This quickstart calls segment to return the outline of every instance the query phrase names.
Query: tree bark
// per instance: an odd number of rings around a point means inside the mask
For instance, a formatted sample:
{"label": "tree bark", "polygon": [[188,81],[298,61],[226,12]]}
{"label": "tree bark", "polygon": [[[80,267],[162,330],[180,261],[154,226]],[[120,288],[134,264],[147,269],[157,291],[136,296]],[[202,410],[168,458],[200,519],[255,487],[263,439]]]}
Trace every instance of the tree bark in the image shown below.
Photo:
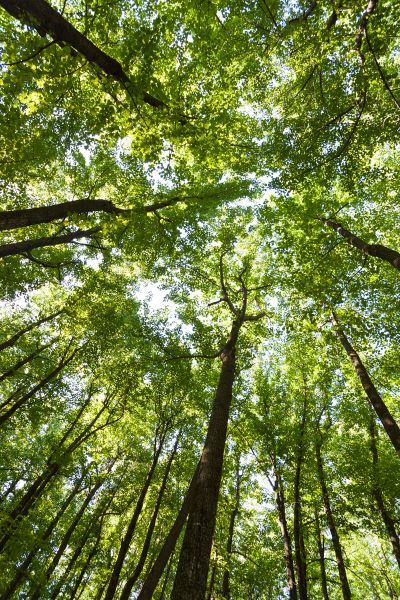
{"label": "tree bark", "polygon": [[[129,76],[125,73],[121,64],[116,60],[105,53],[80,32],[67,20],[44,0],[0,0],[0,5],[14,17],[33,26],[41,36],[49,35],[59,44],[68,44],[107,75],[119,82],[126,88],[132,86]],[[153,107],[158,108],[166,105],[162,102],[146,92],[140,94],[142,100]]]}
{"label": "tree bark", "polygon": [[400,569],[400,541],[396,530],[395,523],[390,514],[386,506],[382,491],[379,482],[379,466],[378,453],[376,441],[377,434],[376,430],[374,417],[371,415],[370,434],[370,444],[372,456],[373,470],[373,478],[372,491],[392,546],[393,554]]}
{"label": "tree bark", "polygon": [[[141,513],[146,495],[150,485],[165,440],[166,432],[166,427],[162,428],[160,436],[160,429],[158,426],[156,433],[155,444],[155,448],[152,461],[143,486],[140,493],[132,516],[125,534],[120,544],[119,552],[112,571],[108,587],[105,596],[105,600],[112,600],[115,594],[124,561],[128,553],[136,527],[137,522]],[[158,436],[160,441],[157,442]]]}
{"label": "tree bark", "polygon": [[337,334],[342,345],[346,351],[350,359],[371,404],[380,420],[394,447],[398,454],[400,454],[400,429],[374,385],[366,369],[359,356],[350,343],[339,324],[336,314],[332,310],[332,321],[335,327]]}
{"label": "tree bark", "polygon": [[231,598],[230,585],[230,576],[231,560],[233,544],[233,539],[235,523],[240,507],[240,485],[241,481],[240,468],[240,457],[238,457],[236,467],[235,503],[230,515],[227,544],[226,545],[227,561],[223,576],[222,589],[222,596],[228,600]]}
{"label": "tree bark", "polygon": [[321,536],[320,526],[319,519],[318,511],[316,508],[315,513],[315,518],[316,530],[318,553],[320,566],[321,576],[321,587],[324,600],[329,600],[329,597],[327,583],[327,578],[325,565],[324,544],[324,540]]}
{"label": "tree bark", "polygon": [[294,526],[293,530],[295,546],[296,563],[297,571],[298,591],[300,600],[307,600],[308,596],[307,587],[307,571],[305,557],[303,551],[301,512],[301,473],[304,456],[304,437],[306,424],[307,408],[307,396],[305,391],[304,398],[302,416],[300,426],[296,460],[295,476],[294,483]]}
{"label": "tree bark", "polygon": [[221,368],[219,381],[214,400],[206,438],[201,458],[195,493],[183,541],[172,593],[171,600],[203,600],[206,592],[207,579],[210,555],[215,526],[219,492],[222,474],[223,460],[235,372],[235,355],[236,345],[242,321],[234,320],[229,338],[221,354]]}
{"label": "tree bark", "polygon": [[81,199],[57,204],[32,208],[6,211],[0,211],[0,231],[11,230],[38,224],[49,223],[60,219],[64,219],[74,214],[86,214],[94,212],[104,212],[114,214],[122,214],[129,212],[116,207],[111,201],[100,199]]}
{"label": "tree bark", "polygon": [[51,236],[34,239],[30,239],[22,241],[5,244],[0,246],[0,258],[23,254],[38,248],[49,247],[70,243],[77,239],[88,237],[100,231],[101,228],[97,226],[86,230],[79,230],[56,236]]}
{"label": "tree bark", "polygon": [[275,464],[273,464],[275,479],[275,487],[276,503],[279,523],[284,544],[284,556],[286,568],[289,593],[290,600],[297,600],[297,590],[293,556],[291,539],[287,523],[284,492],[282,480],[279,472]]}
{"label": "tree bark", "polygon": [[129,600],[131,590],[141,574],[147,557],[158,514],[166,487],[172,463],[176,454],[178,446],[179,435],[176,440],[168,461],[166,467],[160,488],[158,493],[156,502],[140,556],[138,562],[132,575],[128,578],[120,596],[120,600]]}
{"label": "tree bark", "polygon": [[377,244],[369,244],[346,229],[340,224],[328,219],[323,218],[322,220],[324,224],[332,228],[344,238],[346,242],[359,250],[365,255],[375,257],[387,262],[400,271],[400,253],[383,245]]}
{"label": "tree bark", "polygon": [[63,309],[32,323],[28,326],[24,328],[16,333],[10,338],[4,342],[0,343],[0,351],[10,347],[14,346],[18,339],[36,327],[38,327],[42,324],[51,320],[62,313]]}
{"label": "tree bark", "polygon": [[334,549],[341,586],[342,595],[344,600],[351,600],[351,594],[350,587],[349,585],[339,537],[336,526],[335,521],[330,502],[329,495],[325,479],[323,461],[321,453],[322,440],[318,440],[316,444],[316,458],[318,475],[325,511]]}

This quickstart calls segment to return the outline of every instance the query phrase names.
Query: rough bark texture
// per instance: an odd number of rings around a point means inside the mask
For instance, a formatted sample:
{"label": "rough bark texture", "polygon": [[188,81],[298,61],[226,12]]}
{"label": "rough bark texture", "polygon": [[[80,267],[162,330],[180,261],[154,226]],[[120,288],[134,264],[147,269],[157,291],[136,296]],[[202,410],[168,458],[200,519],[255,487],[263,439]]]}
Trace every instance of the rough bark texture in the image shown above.
{"label": "rough bark texture", "polygon": [[379,510],[392,546],[393,554],[400,569],[400,540],[396,530],[395,522],[391,516],[389,511],[386,506],[382,491],[379,482],[379,463],[376,439],[377,434],[374,417],[371,418],[370,433],[370,442],[373,466],[373,479],[372,492]]}
{"label": "rough bark texture", "polygon": [[200,461],[200,465],[195,495],[190,511],[172,592],[171,600],[204,600],[206,589],[210,555],[215,526],[219,492],[222,474],[223,459],[226,439],[235,370],[235,350],[241,322],[234,321],[228,341],[221,354],[221,368],[219,380],[214,400],[205,443]]}
{"label": "rough bark texture", "polygon": [[359,356],[350,343],[339,324],[338,320],[334,312],[332,312],[332,320],[339,338],[351,361],[371,404],[380,420],[396,451],[400,454],[400,429],[374,385],[366,369]]}
{"label": "rough bark texture", "polygon": [[0,246],[0,258],[23,254],[38,248],[49,247],[73,242],[74,240],[92,236],[100,231],[100,227],[94,227],[87,230],[79,230],[57,236],[50,236],[34,239],[30,239],[19,242],[15,242],[6,244]]}
{"label": "rough bark texture", "polygon": [[[33,26],[41,36],[50,35],[57,43],[71,46],[91,63],[99,67],[101,71],[127,87],[133,87],[130,79],[119,62],[104,52],[81,33],[66,19],[57,11],[50,6],[45,0],[0,0],[0,5],[13,16]],[[146,92],[140,94],[143,101],[156,108],[163,107],[164,103]]]}
{"label": "rough bark texture", "polygon": [[383,245],[377,244],[369,244],[346,229],[340,224],[328,219],[322,219],[323,223],[333,229],[343,237],[349,245],[351,245],[359,250],[365,255],[378,258],[387,262],[400,271],[400,253]]}
{"label": "rough bark texture", "polygon": [[283,485],[280,474],[275,465],[274,465],[276,504],[279,524],[284,544],[284,556],[286,568],[290,600],[297,600],[297,590],[291,540],[286,517],[285,499]]}
{"label": "rough bark texture", "polygon": [[294,484],[294,505],[293,509],[294,521],[293,533],[294,537],[297,573],[298,591],[300,600],[307,600],[308,596],[307,589],[307,575],[306,562],[303,550],[302,532],[301,511],[301,473],[304,456],[304,437],[306,424],[307,408],[307,397],[305,392],[301,421],[300,425],[298,446],[297,451]]}
{"label": "rough bark texture", "polygon": [[177,437],[175,444],[168,461],[157,497],[156,503],[153,512],[146,535],[142,550],[137,564],[132,575],[128,578],[120,596],[120,600],[129,600],[131,590],[141,574],[147,557],[158,514],[166,487],[171,467],[178,448],[178,439]]}
{"label": "rough bark texture", "polygon": [[[142,510],[145,498],[151,482],[165,439],[166,431],[165,429],[162,433],[154,452],[152,462],[146,476],[145,482],[141,490],[132,516],[124,536],[120,544],[120,548],[111,575],[105,597],[105,600],[113,600],[119,580],[120,574],[132,540],[140,514]],[[158,431],[155,436],[158,437]]]}
{"label": "rough bark texture", "polygon": [[350,600],[351,596],[350,586],[348,582],[346,570],[344,562],[342,549],[331,505],[328,491],[325,480],[323,460],[322,458],[321,451],[322,440],[318,440],[316,447],[316,457],[318,474],[321,490],[325,511],[334,549],[341,586],[342,595],[344,600]]}

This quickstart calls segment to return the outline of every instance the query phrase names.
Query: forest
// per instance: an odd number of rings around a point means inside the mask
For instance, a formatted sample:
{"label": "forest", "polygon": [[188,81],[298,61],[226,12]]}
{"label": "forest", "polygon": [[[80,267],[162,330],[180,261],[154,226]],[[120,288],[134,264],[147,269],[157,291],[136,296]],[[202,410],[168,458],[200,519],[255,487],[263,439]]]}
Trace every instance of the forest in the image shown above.
{"label": "forest", "polygon": [[400,596],[400,143],[400,0],[4,0],[0,2],[0,599],[132,600],[398,600]]}

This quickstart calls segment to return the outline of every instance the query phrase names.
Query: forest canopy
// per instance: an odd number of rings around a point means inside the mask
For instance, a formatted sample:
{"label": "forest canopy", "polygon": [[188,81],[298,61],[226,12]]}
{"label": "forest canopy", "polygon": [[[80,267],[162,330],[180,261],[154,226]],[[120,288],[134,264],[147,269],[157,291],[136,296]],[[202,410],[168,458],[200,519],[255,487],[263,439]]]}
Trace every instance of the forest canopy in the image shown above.
{"label": "forest canopy", "polygon": [[400,598],[400,319],[399,168],[400,82],[399,0],[194,0],[0,0],[0,316],[0,599],[165,600],[380,600]]}

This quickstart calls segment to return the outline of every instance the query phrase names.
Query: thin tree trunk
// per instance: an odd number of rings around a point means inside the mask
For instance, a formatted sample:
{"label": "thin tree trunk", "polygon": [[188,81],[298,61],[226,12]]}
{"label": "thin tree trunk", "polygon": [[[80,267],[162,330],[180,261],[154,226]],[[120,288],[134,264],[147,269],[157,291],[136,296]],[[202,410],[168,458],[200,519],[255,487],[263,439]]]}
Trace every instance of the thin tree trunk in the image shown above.
{"label": "thin tree trunk", "polygon": [[308,596],[307,589],[307,577],[305,557],[303,553],[302,533],[301,510],[301,473],[304,456],[304,438],[306,425],[307,407],[307,396],[305,391],[304,395],[303,410],[300,426],[299,437],[297,450],[295,476],[294,483],[294,526],[293,530],[295,546],[296,563],[297,571],[298,591],[300,600],[307,600]]}
{"label": "thin tree trunk", "polygon": [[167,464],[157,498],[149,526],[147,532],[140,557],[133,574],[128,578],[120,596],[120,600],[129,600],[131,590],[141,574],[147,557],[153,533],[155,527],[158,514],[166,487],[171,467],[178,448],[179,435],[176,440]]}
{"label": "thin tree trunk", "polygon": [[383,245],[377,244],[369,244],[349,231],[344,228],[340,224],[328,219],[322,219],[323,223],[333,229],[343,237],[349,245],[351,245],[359,250],[365,255],[375,257],[387,262],[400,271],[400,253]]}
{"label": "thin tree trunk", "polygon": [[19,409],[31,399],[38,391],[44,387],[62,371],[73,359],[79,350],[76,348],[68,358],[63,358],[56,368],[52,370],[49,374],[30,390],[16,401],[9,409],[0,416],[0,426],[6,421]]}
{"label": "thin tree trunk", "polygon": [[214,400],[204,447],[200,461],[200,465],[195,494],[189,513],[189,517],[183,541],[172,593],[171,600],[203,600],[206,592],[209,561],[215,526],[219,492],[222,474],[223,460],[235,372],[235,353],[238,336],[242,321],[234,320],[229,338],[221,354],[221,368],[219,381]]}
{"label": "thin tree trunk", "polygon": [[[0,0],[0,5],[13,16],[25,22],[27,21],[36,28],[39,33],[43,36],[48,34],[58,43],[68,44],[81,54],[91,63],[97,66],[107,75],[124,85],[132,87],[131,81],[120,63],[105,53],[82,34],[58,12],[43,0]],[[156,108],[165,106],[163,102],[144,91],[140,95],[143,101]]]}
{"label": "thin tree trunk", "polygon": [[370,435],[370,444],[372,456],[373,468],[373,482],[372,491],[383,521],[392,546],[393,554],[400,569],[400,541],[396,529],[394,521],[386,507],[382,491],[379,482],[379,466],[378,453],[376,441],[377,432],[376,431],[374,416],[371,416]]}
{"label": "thin tree trunk", "polygon": [[150,485],[165,440],[166,432],[166,428],[162,429],[158,445],[156,443],[159,433],[159,428],[157,428],[155,443],[155,448],[152,461],[143,486],[140,493],[132,516],[125,534],[121,542],[117,558],[113,568],[105,597],[105,600],[113,600],[118,584],[119,579],[124,562],[129,550],[139,517],[141,513],[146,495]]}
{"label": "thin tree trunk", "polygon": [[215,559],[213,563],[210,580],[208,592],[207,596],[207,600],[212,600],[212,596],[213,596],[216,578],[217,570],[217,560]]}
{"label": "thin tree trunk", "polygon": [[169,560],[165,574],[161,591],[159,600],[164,600],[167,586],[169,581],[169,577],[171,572],[173,558],[173,554],[172,554]]}
{"label": "thin tree trunk", "polygon": [[85,237],[89,237],[100,231],[101,227],[97,226],[86,230],[79,230],[56,236],[51,236],[34,239],[30,239],[18,242],[11,243],[0,246],[0,258],[27,253],[34,249],[59,245],[66,244]]}
{"label": "thin tree trunk", "polygon": [[[0,540],[0,552],[2,551],[12,535],[16,522],[21,520],[31,509],[40,497],[47,486],[59,472],[68,457],[89,437],[104,427],[102,426],[92,429],[93,426],[103,413],[105,409],[104,404],[99,412],[70,445],[64,451],[61,457],[57,457],[56,450],[51,455],[47,465],[43,471],[31,485],[8,516],[8,529]],[[64,435],[62,439],[64,440],[66,436]]]}
{"label": "thin tree trunk", "polygon": [[8,487],[1,496],[0,499],[0,504],[1,504],[7,499],[10,494],[14,492],[18,482],[21,480],[19,479],[15,479],[17,480],[13,480]]}
{"label": "thin tree trunk", "polygon": [[20,337],[27,333],[36,327],[38,327],[42,324],[51,320],[62,313],[64,309],[61,310],[46,317],[40,319],[32,323],[28,326],[24,328],[16,333],[10,338],[4,342],[0,343],[0,351],[1,351],[9,347],[13,347]]}
{"label": "thin tree trunk", "polygon": [[185,524],[195,492],[199,468],[199,463],[194,475],[190,483],[180,509],[174,523],[171,528],[158,555],[146,577],[141,590],[138,596],[137,600],[152,600],[154,592],[163,574],[165,568],[169,560],[173,553],[180,534]]}
{"label": "thin tree trunk", "polygon": [[316,530],[318,553],[320,566],[321,576],[321,586],[324,600],[329,600],[328,588],[327,585],[327,578],[325,565],[324,544],[324,539],[321,535],[319,519],[318,511],[316,508],[315,513],[315,518]]}
{"label": "thin tree trunk", "polygon": [[130,211],[118,208],[110,200],[96,199],[82,199],[80,200],[70,201],[57,204],[32,208],[6,211],[0,211],[0,231],[9,230],[30,226],[38,224],[49,223],[53,221],[66,218],[74,214],[88,214],[94,212],[104,212],[114,214],[123,214]]}
{"label": "thin tree trunk", "polygon": [[15,364],[7,371],[0,376],[0,382],[14,375],[21,367],[30,362],[46,349],[50,347],[54,343],[53,341],[49,343],[38,348],[28,356],[22,359]]}
{"label": "thin tree trunk", "polygon": [[358,376],[370,402],[380,420],[396,451],[400,454],[400,429],[378,392],[369,376],[367,371],[359,356],[350,343],[339,324],[336,314],[332,310],[332,320],[341,343],[348,355]]}
{"label": "thin tree trunk", "polygon": [[284,492],[282,480],[279,472],[274,461],[273,465],[275,477],[275,485],[276,503],[279,523],[284,544],[284,554],[287,576],[290,600],[297,600],[297,589],[291,539],[287,523]]}
{"label": "thin tree trunk", "polygon": [[35,545],[23,562],[18,568],[12,581],[0,598],[0,600],[6,600],[12,597],[12,595],[29,575],[29,571],[28,570],[32,562],[40,548],[40,544],[50,538],[50,537],[59,521],[75,497],[78,493],[83,477],[83,475],[76,483],[72,491],[66,498],[57,514],[47,527],[40,539],[39,543]]}
{"label": "thin tree trunk", "polygon": [[78,512],[64,535],[59,547],[50,564],[41,583],[40,587],[36,587],[31,596],[30,595],[31,600],[39,600],[41,593],[41,591],[50,579],[53,573],[62,557],[67,546],[84,513],[95,494],[104,482],[104,478],[102,478],[92,487],[81,506]]}
{"label": "thin tree trunk", "polygon": [[227,560],[223,576],[222,589],[222,597],[230,600],[231,596],[230,587],[230,573],[234,531],[235,523],[240,507],[240,485],[241,481],[240,468],[240,456],[237,457],[236,472],[235,501],[235,503],[230,515],[230,519],[228,533],[228,537],[226,546]]}
{"label": "thin tree trunk", "polygon": [[342,550],[330,502],[328,491],[325,480],[323,461],[321,451],[322,439],[316,442],[316,458],[318,474],[325,511],[334,549],[341,586],[342,595],[344,600],[350,600],[351,596],[350,586],[348,582],[346,570],[344,562]]}
{"label": "thin tree trunk", "polygon": [[100,543],[102,533],[103,519],[101,519],[94,545],[89,553],[79,574],[75,582],[71,591],[70,598],[72,600],[77,597],[77,592],[84,576],[88,569],[93,558],[96,554]]}

